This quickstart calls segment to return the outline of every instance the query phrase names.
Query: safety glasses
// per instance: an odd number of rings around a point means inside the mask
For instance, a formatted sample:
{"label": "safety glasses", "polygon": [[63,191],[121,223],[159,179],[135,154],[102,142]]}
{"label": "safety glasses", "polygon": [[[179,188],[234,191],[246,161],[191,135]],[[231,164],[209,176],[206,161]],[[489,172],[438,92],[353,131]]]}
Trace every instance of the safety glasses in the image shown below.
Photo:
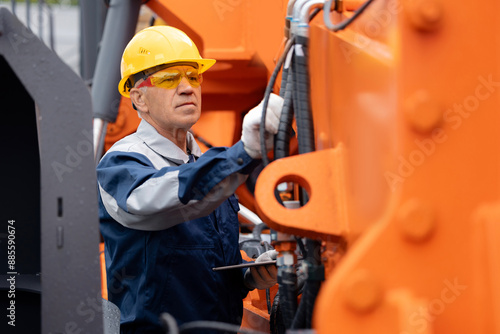
{"label": "safety glasses", "polygon": [[177,87],[180,83],[184,76],[192,87],[196,88],[200,86],[202,82],[202,76],[197,69],[189,69],[185,71],[180,70],[176,69],[168,69],[168,68],[157,72],[147,77],[142,83],[137,86],[138,88],[143,87],[156,87],[168,89],[172,89]]}

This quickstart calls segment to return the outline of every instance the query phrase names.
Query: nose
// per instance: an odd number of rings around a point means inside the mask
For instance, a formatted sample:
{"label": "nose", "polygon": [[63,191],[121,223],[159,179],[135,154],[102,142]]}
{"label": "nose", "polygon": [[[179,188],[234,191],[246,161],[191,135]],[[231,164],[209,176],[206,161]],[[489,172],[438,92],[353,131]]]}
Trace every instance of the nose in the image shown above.
{"label": "nose", "polygon": [[177,89],[179,94],[190,94],[194,92],[194,89],[190,84],[187,78],[183,75]]}

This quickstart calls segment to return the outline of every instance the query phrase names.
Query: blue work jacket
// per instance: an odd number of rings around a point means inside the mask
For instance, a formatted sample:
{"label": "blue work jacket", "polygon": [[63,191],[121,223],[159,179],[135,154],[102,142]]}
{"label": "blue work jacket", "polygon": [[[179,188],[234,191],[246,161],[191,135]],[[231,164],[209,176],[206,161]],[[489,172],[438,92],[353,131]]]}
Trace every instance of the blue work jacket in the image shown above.
{"label": "blue work jacket", "polygon": [[[239,229],[237,213],[239,209],[238,202],[232,193],[245,179],[256,163],[245,153],[241,141],[230,148],[212,148],[202,155],[193,137],[188,136],[188,147],[197,161],[189,164],[190,157],[165,138],[159,135],[153,127],[143,120],[136,133],[116,143],[101,160],[97,169],[99,189],[99,207],[101,233],[105,243],[108,297],[121,311],[121,333],[165,333],[160,324],[159,317],[161,313],[168,312],[181,324],[196,320],[206,320],[237,324],[241,324],[242,300],[248,291],[243,285],[243,270],[212,271],[213,267],[242,263],[238,245]],[[206,329],[197,333],[210,333]]]}

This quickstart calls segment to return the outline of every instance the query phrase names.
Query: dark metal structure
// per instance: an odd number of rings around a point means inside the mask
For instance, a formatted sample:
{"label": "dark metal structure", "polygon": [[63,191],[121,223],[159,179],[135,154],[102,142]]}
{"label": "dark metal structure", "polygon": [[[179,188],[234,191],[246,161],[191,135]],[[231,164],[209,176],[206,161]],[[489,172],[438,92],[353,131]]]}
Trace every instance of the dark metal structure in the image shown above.
{"label": "dark metal structure", "polygon": [[[0,142],[2,146],[0,220],[0,274],[0,292],[1,309],[6,312],[5,304],[15,303],[14,315],[16,327],[8,327],[1,333],[103,333],[99,262],[99,228],[97,208],[97,195],[92,136],[92,108],[90,94],[83,81],[48,48],[6,8],[0,8],[0,65],[3,118],[0,134]],[[7,258],[7,247],[10,233],[7,229],[10,220],[15,228],[15,266],[10,267],[12,258]],[[0,329],[8,326],[4,313]],[[9,297],[7,291],[15,290],[15,297]],[[14,276],[15,284],[7,280]]]}
{"label": "dark metal structure", "polygon": [[97,58],[101,44],[100,43],[103,33],[106,16],[107,8],[103,0],[87,0],[79,2],[80,12],[80,53],[81,57],[80,64],[80,73],[82,78],[90,83],[93,77],[97,60]]}
{"label": "dark metal structure", "polygon": [[95,143],[95,157],[97,161],[100,158],[102,150],[108,122],[114,122],[116,119],[121,98],[117,88],[117,84],[120,80],[120,69],[121,57],[126,45],[134,35],[140,8],[143,2],[135,0],[111,0],[109,8],[107,12],[103,35],[95,69],[91,91],[94,108],[94,116],[96,120],[94,123]]}

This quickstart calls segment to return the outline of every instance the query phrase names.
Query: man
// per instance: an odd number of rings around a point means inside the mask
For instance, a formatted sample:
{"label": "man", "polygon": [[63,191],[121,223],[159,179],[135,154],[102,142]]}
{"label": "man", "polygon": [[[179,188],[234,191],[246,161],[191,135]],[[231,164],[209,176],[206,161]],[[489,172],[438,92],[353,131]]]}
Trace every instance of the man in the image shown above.
{"label": "man", "polygon": [[[242,263],[238,245],[239,228],[237,214],[239,207],[233,193],[257,164],[260,157],[259,131],[262,109],[260,105],[250,111],[243,121],[242,140],[229,148],[212,148],[202,155],[193,137],[188,131],[199,119],[201,111],[201,92],[202,74],[214,64],[215,60],[201,58],[194,43],[180,30],[165,26],[154,26],[141,31],[128,44],[123,54],[121,68],[122,78],[119,84],[120,93],[129,98],[142,119],[137,132],[117,142],[102,158],[97,168],[101,230],[105,245],[109,300],[121,309],[121,333],[163,333],[158,319],[161,313],[168,312],[181,324],[195,320],[207,320],[241,324],[242,298],[253,288],[265,289],[275,284],[277,271],[274,265],[241,270],[212,271],[213,267]],[[272,147],[272,135],[277,132],[282,104],[281,97],[272,94],[266,116],[267,146]],[[256,261],[272,258],[273,254],[264,253]]]}

